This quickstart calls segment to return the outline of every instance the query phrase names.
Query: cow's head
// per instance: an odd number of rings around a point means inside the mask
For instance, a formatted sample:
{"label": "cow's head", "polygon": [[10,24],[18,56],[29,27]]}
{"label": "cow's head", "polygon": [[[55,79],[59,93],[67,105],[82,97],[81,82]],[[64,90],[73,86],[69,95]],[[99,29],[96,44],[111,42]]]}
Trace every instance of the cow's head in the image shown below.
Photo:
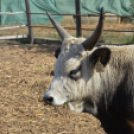
{"label": "cow's head", "polygon": [[[80,103],[81,106],[83,102],[83,100],[92,99],[94,98],[94,94],[98,91],[100,85],[99,84],[100,77],[96,74],[99,69],[102,70],[106,66],[109,60],[110,56],[110,50],[106,48],[100,48],[94,49],[94,47],[97,43],[101,36],[103,28],[104,18],[103,11],[103,7],[101,10],[99,23],[95,31],[88,39],[82,38],[76,38],[72,37],[69,33],[64,30],[62,26],[57,23],[51,16],[49,13],[47,13],[51,21],[55,27],[61,38],[63,42],[61,48],[57,50],[55,56],[57,57],[57,61],[55,67],[55,75],[50,85],[49,89],[45,92],[44,99],[46,101],[50,104],[57,106],[62,105],[66,102],[70,102],[70,109],[75,110],[71,107],[71,103],[76,103],[74,102]],[[79,111],[82,112],[83,108]]]}

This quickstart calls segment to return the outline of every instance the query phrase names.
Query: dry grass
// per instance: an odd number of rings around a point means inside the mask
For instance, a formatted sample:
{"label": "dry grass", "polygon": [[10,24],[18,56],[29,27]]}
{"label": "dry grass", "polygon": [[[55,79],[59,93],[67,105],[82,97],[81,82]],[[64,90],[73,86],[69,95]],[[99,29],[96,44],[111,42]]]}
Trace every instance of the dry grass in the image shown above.
{"label": "dry grass", "polygon": [[64,134],[96,134],[105,134],[104,130],[102,129],[99,121],[91,115],[87,114],[76,114],[70,111],[69,111],[67,107],[53,107],[43,103],[42,100],[44,93],[48,88],[53,76],[49,75],[54,68],[54,65],[56,60],[54,56],[54,51],[59,46],[53,45],[46,45],[48,44],[30,46],[25,44],[19,44],[19,42],[13,41],[1,41],[0,44],[0,134]]}

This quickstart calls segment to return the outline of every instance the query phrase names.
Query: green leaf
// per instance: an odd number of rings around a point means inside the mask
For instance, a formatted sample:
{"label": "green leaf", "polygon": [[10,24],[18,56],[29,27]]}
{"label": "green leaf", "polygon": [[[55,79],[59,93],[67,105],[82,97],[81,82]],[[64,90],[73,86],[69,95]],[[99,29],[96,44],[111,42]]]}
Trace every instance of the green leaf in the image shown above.
{"label": "green leaf", "polygon": [[68,103],[66,101],[64,104],[65,109],[67,106],[68,108]]}
{"label": "green leaf", "polygon": [[43,68],[43,66],[42,65],[38,65],[38,68]]}

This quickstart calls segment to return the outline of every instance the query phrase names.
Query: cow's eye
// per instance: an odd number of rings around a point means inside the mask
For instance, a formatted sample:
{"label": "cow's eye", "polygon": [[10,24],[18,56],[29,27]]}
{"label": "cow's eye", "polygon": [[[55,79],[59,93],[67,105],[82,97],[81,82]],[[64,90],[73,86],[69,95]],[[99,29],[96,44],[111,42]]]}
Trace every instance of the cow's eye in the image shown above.
{"label": "cow's eye", "polygon": [[76,80],[80,78],[81,74],[81,70],[80,72],[81,67],[78,68],[78,69],[70,71],[69,77],[72,79]]}
{"label": "cow's eye", "polygon": [[73,75],[77,73],[77,70],[72,70],[70,73],[70,75]]}

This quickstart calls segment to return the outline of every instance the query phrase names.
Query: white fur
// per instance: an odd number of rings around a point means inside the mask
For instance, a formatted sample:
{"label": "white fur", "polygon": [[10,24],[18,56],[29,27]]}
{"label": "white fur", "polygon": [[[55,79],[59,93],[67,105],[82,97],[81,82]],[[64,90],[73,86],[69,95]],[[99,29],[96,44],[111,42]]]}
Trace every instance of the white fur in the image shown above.
{"label": "white fur", "polygon": [[[115,89],[114,86],[119,83],[118,79],[116,83],[113,77],[112,78],[113,73],[118,74],[115,69],[112,73],[112,68],[109,64],[107,66],[104,73],[97,73],[93,67],[89,62],[89,58],[90,56],[96,48],[94,50],[90,51],[85,51],[82,45],[81,46],[82,42],[86,39],[82,38],[75,39],[77,38],[72,38],[64,41],[62,45],[61,52],[57,60],[55,67],[55,75],[52,81],[48,90],[46,91],[45,95],[51,96],[54,98],[53,105],[62,105],[66,102],[70,102],[67,104],[69,104],[70,110],[77,112],[75,113],[80,113],[83,111],[84,107],[84,101],[89,101],[94,102],[94,106],[99,101],[99,97],[100,97],[105,88],[112,88],[113,93]],[[130,51],[134,51],[134,45],[132,46],[101,46],[103,47],[107,47],[111,50],[113,54],[111,59],[110,62],[111,65],[116,63],[113,63],[115,58],[115,61],[118,62],[119,57],[114,57],[114,55],[119,53],[120,54],[125,56],[122,57],[126,57],[126,56]],[[81,71],[82,75],[80,79],[76,81],[72,80],[69,76],[70,71],[75,69],[79,66],[81,65],[82,67]],[[128,56],[127,56],[127,60],[132,60],[132,55]],[[118,77],[121,81],[122,77],[122,74],[119,74]],[[94,113],[97,113],[97,109],[95,106],[94,111]],[[112,83],[106,83],[106,81],[110,81]]]}

